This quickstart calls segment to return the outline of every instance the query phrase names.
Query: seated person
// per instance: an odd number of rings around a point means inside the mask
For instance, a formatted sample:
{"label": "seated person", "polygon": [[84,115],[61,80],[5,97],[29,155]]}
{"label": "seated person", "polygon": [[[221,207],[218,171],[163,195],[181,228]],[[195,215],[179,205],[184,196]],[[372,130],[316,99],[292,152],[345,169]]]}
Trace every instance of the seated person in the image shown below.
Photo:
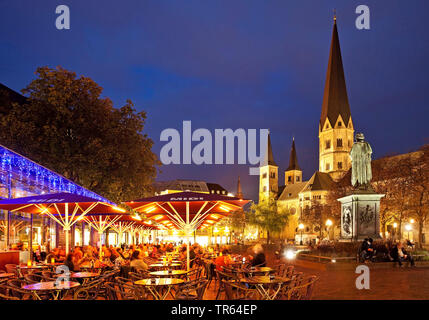
{"label": "seated person", "polygon": [[266,259],[265,255],[263,251],[263,248],[261,244],[256,244],[253,248],[253,256],[250,256],[251,263],[252,267],[258,266],[259,267],[265,267],[266,265]]}
{"label": "seated person", "polygon": [[366,262],[367,260],[371,260],[373,257],[374,253],[373,244],[372,246],[373,239],[371,238],[365,238],[362,244],[360,250],[360,254],[359,252],[361,262]]}
{"label": "seated person", "polygon": [[398,262],[399,266],[402,266],[402,262],[405,261],[409,261],[412,267],[413,265],[414,267],[414,260],[412,256],[404,249],[402,244],[400,241],[392,250],[392,251],[391,255],[394,260]]}
{"label": "seated person", "polygon": [[75,263],[74,255],[71,253],[69,253],[66,257],[65,262],[64,260],[64,265],[68,268],[70,272],[76,271],[74,261]]}
{"label": "seated person", "polygon": [[221,252],[222,254],[217,257],[215,261],[216,269],[216,270],[221,271],[223,271],[223,267],[228,267],[232,265],[233,261],[231,257],[227,248],[223,248]]}
{"label": "seated person", "polygon": [[131,267],[135,268],[137,272],[146,271],[148,270],[148,267],[146,263],[140,257],[140,252],[139,250],[135,250],[132,254],[130,261],[130,267]]}

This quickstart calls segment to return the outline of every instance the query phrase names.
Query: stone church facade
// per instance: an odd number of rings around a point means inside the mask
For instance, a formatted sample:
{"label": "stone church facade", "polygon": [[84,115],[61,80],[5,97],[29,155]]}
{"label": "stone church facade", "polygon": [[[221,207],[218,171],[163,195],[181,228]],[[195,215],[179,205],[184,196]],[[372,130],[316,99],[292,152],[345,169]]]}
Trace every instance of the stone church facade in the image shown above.
{"label": "stone church facade", "polygon": [[[268,140],[265,161],[260,168],[260,183],[259,188],[260,194],[259,201],[273,193],[277,198],[278,205],[289,209],[293,214],[282,235],[285,239],[294,239],[302,234],[298,228],[300,217],[303,211],[309,208],[317,202],[322,204],[326,202],[330,187],[337,181],[342,178],[351,166],[349,155],[354,139],[354,128],[348,98],[337,27],[336,18],[334,19],[331,44],[320,120],[318,125],[319,151],[319,170],[315,172],[308,181],[303,181],[303,173],[299,165],[294,139],[291,147],[289,165],[284,174],[284,184],[279,181],[278,167],[274,159],[270,136],[268,136]],[[304,240],[312,239],[317,237],[317,233],[312,226],[306,226],[302,232]]]}

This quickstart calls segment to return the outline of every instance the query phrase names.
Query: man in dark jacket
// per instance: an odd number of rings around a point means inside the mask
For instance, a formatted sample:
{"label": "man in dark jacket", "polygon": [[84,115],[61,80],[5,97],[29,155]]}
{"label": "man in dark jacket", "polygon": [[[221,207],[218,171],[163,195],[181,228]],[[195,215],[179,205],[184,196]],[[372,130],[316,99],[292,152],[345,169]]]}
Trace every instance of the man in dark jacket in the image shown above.
{"label": "man in dark jacket", "polygon": [[367,260],[371,260],[373,257],[374,253],[373,244],[372,245],[373,239],[371,238],[365,238],[361,246],[360,256],[361,262],[365,262]]}
{"label": "man in dark jacket", "polygon": [[410,261],[411,266],[414,266],[414,260],[412,256],[404,249],[402,244],[400,241],[392,250],[391,255],[394,260],[398,262],[399,266],[402,266],[402,262],[405,261]]}

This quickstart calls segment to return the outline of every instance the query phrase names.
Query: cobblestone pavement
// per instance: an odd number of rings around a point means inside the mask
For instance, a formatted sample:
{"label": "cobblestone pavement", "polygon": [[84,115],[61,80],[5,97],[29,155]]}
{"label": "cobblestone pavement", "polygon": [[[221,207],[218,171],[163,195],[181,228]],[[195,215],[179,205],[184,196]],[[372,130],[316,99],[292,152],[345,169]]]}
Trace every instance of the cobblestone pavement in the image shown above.
{"label": "cobblestone pavement", "polygon": [[429,299],[429,268],[403,268],[381,269],[370,270],[370,289],[357,290],[355,283],[356,279],[359,275],[352,270],[336,270],[322,271],[300,267],[296,267],[296,271],[301,271],[308,275],[316,275],[320,278],[316,285],[313,297],[314,300],[342,300],[346,299],[361,300],[372,300],[376,299],[389,300],[397,300],[401,299],[406,300]]}

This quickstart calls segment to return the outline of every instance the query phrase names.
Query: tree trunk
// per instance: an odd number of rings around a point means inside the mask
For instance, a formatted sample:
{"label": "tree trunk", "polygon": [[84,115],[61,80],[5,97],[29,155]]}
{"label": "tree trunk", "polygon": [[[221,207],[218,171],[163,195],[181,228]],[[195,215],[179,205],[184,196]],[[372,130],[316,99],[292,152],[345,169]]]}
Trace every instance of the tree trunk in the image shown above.
{"label": "tree trunk", "polygon": [[270,234],[269,236],[269,232],[267,229],[267,245],[269,244]]}
{"label": "tree trunk", "polygon": [[402,238],[402,218],[400,218],[398,228],[398,238],[401,242]]}
{"label": "tree trunk", "polygon": [[382,238],[385,239],[386,239],[386,222],[382,222],[381,226],[382,234]]}
{"label": "tree trunk", "polygon": [[423,247],[423,222],[421,221],[419,221],[419,238],[418,236],[419,242],[418,246],[421,250]]}

